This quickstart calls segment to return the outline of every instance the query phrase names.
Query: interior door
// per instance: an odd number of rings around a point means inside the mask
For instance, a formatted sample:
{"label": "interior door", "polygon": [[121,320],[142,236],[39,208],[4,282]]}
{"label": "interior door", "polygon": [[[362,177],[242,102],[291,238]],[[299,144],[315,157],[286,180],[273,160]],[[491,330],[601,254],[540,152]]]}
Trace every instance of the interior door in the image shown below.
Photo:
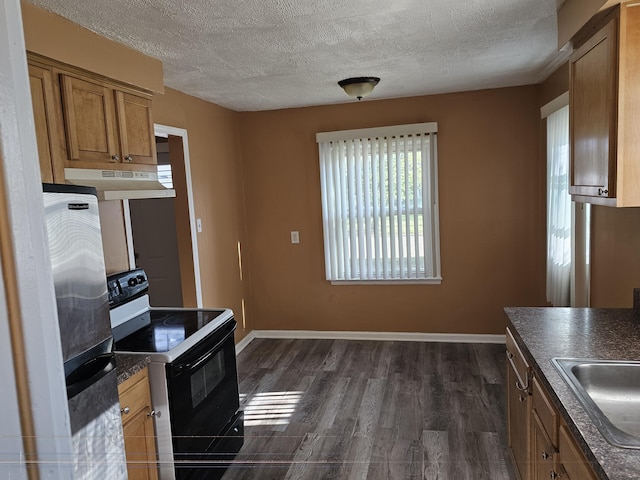
{"label": "interior door", "polygon": [[129,200],[134,248],[136,259],[136,266],[144,268],[147,274],[150,286],[149,291],[150,302],[152,306],[163,306],[182,307],[183,303],[181,279],[175,218],[175,198],[160,198],[158,199],[149,199]]}

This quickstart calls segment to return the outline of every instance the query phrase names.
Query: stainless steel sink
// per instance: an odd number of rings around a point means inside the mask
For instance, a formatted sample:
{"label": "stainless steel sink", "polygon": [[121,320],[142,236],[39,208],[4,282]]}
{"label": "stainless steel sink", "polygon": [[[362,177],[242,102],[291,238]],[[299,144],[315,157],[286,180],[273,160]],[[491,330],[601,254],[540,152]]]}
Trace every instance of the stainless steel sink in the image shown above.
{"label": "stainless steel sink", "polygon": [[567,358],[553,358],[552,362],[574,393],[606,440],[613,445],[625,448],[640,449],[640,362],[630,361],[614,361]]}

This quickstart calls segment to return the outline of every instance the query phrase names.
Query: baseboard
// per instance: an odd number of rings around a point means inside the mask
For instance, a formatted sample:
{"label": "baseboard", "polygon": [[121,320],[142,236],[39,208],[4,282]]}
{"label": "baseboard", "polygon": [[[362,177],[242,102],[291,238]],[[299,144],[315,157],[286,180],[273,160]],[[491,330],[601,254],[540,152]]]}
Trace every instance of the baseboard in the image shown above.
{"label": "baseboard", "polygon": [[387,332],[363,332],[341,331],[318,331],[296,330],[253,330],[240,342],[236,346],[236,352],[241,352],[254,338],[293,339],[331,339],[354,340],[397,341],[432,342],[461,343],[478,343],[505,344],[505,335],[481,334],[453,334],[431,333]]}
{"label": "baseboard", "polygon": [[236,355],[238,354],[245,348],[256,338],[255,331],[251,331],[250,333],[245,336],[242,340],[235,345]]}

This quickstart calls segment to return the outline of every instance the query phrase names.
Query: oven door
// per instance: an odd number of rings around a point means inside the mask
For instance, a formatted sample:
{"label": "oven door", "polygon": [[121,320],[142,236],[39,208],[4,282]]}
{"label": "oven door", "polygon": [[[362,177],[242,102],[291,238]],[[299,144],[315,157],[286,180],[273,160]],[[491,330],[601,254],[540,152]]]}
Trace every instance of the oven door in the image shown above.
{"label": "oven door", "polygon": [[231,319],[187,352],[166,366],[167,373],[168,393],[175,464],[177,473],[181,467],[188,467],[200,462],[205,458],[212,458],[206,453],[217,443],[239,408],[239,400],[235,352],[234,333],[236,326],[235,320]]}

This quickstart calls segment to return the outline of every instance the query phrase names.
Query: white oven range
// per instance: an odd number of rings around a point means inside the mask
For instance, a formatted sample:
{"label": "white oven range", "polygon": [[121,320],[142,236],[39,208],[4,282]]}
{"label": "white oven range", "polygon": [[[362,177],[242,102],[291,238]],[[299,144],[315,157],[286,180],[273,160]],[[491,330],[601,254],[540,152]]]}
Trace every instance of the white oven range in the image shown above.
{"label": "white oven range", "polygon": [[156,308],[149,305],[147,276],[142,268],[108,276],[110,313],[116,353],[150,356],[149,375],[157,442],[160,480],[192,480],[220,478],[244,442],[243,414],[239,409],[239,402],[234,335],[236,324],[231,309]]}

